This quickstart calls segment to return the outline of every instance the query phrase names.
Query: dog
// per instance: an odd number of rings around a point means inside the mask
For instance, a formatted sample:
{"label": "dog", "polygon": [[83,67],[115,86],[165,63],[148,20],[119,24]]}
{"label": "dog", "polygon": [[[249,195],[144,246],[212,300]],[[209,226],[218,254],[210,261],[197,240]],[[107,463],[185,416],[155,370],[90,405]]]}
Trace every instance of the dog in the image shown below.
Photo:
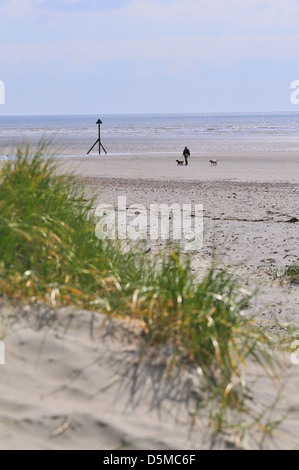
{"label": "dog", "polygon": [[217,166],[218,162],[218,160],[209,160],[209,161],[211,164],[211,166]]}
{"label": "dog", "polygon": [[183,166],[184,165],[184,161],[182,160],[176,160],[177,164],[177,166]]}

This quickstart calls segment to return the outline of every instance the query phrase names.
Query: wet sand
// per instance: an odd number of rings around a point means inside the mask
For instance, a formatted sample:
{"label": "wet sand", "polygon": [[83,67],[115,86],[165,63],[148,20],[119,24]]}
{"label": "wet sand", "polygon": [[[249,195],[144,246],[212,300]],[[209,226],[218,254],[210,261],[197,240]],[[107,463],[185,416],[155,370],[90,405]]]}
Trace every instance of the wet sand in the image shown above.
{"label": "wet sand", "polygon": [[[213,181],[217,180],[265,182],[282,182],[299,183],[299,152],[247,152],[242,153],[222,154],[191,154],[190,164],[186,167],[177,166],[176,160],[183,157],[179,154],[162,154],[110,155],[99,155],[68,157],[64,157],[58,160],[64,169],[74,171],[77,175],[111,178],[148,179],[184,181]],[[219,160],[216,167],[211,167],[209,160]]]}

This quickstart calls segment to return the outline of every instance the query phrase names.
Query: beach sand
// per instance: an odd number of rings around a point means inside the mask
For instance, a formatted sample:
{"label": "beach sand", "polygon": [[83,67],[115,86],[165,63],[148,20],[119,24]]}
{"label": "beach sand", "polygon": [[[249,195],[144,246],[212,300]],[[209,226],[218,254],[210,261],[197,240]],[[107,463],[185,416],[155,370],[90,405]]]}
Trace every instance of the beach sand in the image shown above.
{"label": "beach sand", "polygon": [[[168,350],[161,351],[157,356],[145,358],[140,363],[140,338],[138,326],[134,327],[123,321],[113,320],[113,328],[104,315],[71,308],[56,308],[42,304],[12,306],[1,302],[1,315],[8,317],[8,328],[5,340],[6,352],[6,366],[0,366],[1,382],[0,409],[0,449],[64,450],[71,449],[112,450],[149,449],[164,450],[235,449],[238,443],[230,434],[223,433],[214,439],[205,413],[194,423],[192,418],[195,408],[195,393],[198,388],[198,374],[194,370],[166,372]],[[249,363],[245,372],[247,382],[251,388],[251,395],[247,405],[253,417],[269,407],[270,411],[262,422],[272,422],[285,416],[283,424],[264,440],[262,430],[255,426],[242,444],[245,449],[298,449],[299,412],[298,379],[298,366],[292,366],[286,355],[280,382],[274,385],[256,365]],[[273,413],[271,409],[279,392],[280,398]],[[126,341],[128,328],[131,333],[131,341]]]}
{"label": "beach sand", "polygon": [[[244,152],[240,153],[224,153],[220,154],[204,153],[192,153],[189,167],[178,167],[175,159],[182,159],[181,155],[174,153],[118,155],[85,155],[60,159],[63,168],[73,171],[77,174],[84,176],[93,176],[111,178],[155,179],[166,181],[170,180],[181,181],[212,181],[219,180],[264,182],[273,181],[299,183],[299,152]],[[217,167],[210,168],[210,159],[219,160]]]}
{"label": "beach sand", "polygon": [[[2,393],[0,397],[0,448],[64,449],[69,448],[100,449],[115,449],[128,442],[128,448],[161,449],[180,449],[229,448],[235,446],[232,440],[223,436],[216,443],[211,440],[205,417],[190,430],[191,414],[194,406],[192,390],[197,381],[194,373],[174,377],[171,381],[163,380],[163,357],[138,366],[139,351],[138,330],[132,343],[124,343],[123,324],[119,322],[115,335],[107,323],[101,328],[104,318],[101,314],[94,314],[74,309],[57,309],[41,305],[12,306],[1,303],[1,314],[10,318],[5,340],[7,364],[0,367]],[[147,208],[154,203],[204,204],[204,244],[201,250],[193,255],[192,269],[200,276],[211,263],[214,248],[217,265],[226,267],[250,289],[258,288],[259,292],[248,310],[248,314],[254,314],[258,321],[272,324],[289,320],[298,326],[299,320],[298,283],[276,280],[274,274],[291,264],[299,262],[298,235],[299,222],[289,222],[299,218],[298,153],[268,153],[263,154],[193,155],[189,167],[176,167],[176,155],[95,156],[58,159],[59,171],[72,171],[97,202],[111,204],[117,207],[117,196],[127,196],[127,205],[139,203]],[[264,444],[265,448],[294,449],[299,443],[299,366],[292,365],[287,354],[284,360],[284,371],[289,376],[276,411],[280,417],[292,407],[292,411],[279,429]],[[247,369],[254,394],[251,400],[253,408],[258,410],[274,401],[277,390],[253,364]],[[257,448],[262,436],[257,433],[246,443],[249,448]],[[220,159],[216,167],[210,167],[209,159]]]}
{"label": "beach sand", "polygon": [[[126,196],[127,207],[136,204],[142,204],[149,210],[151,204],[193,204],[202,204],[204,217],[204,241],[202,249],[197,253],[193,253],[193,268],[198,271],[204,270],[210,264],[214,250],[216,250],[217,265],[229,268],[233,274],[245,279],[253,289],[259,286],[260,294],[253,309],[259,316],[270,321],[275,319],[299,322],[299,309],[298,286],[275,280],[275,274],[283,272],[288,265],[299,263],[298,231],[299,222],[289,222],[299,218],[299,170],[299,154],[291,153],[270,153],[234,155],[221,158],[215,154],[212,159],[220,158],[217,167],[211,167],[208,156],[193,157],[188,167],[176,166],[174,153],[171,157],[136,156],[126,157],[97,156],[58,160],[62,171],[72,171],[80,180],[91,196],[96,198],[97,203],[111,204],[117,209],[119,196]],[[155,242],[150,246],[154,248]]]}

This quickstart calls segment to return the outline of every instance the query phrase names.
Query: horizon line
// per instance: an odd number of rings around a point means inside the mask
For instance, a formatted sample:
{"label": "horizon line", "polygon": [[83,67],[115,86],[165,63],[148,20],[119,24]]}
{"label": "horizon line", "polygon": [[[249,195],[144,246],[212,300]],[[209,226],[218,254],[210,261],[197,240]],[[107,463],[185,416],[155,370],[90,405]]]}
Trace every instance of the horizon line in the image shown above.
{"label": "horizon line", "polygon": [[54,113],[44,114],[0,114],[0,118],[3,117],[37,117],[56,116],[63,117],[67,116],[71,117],[78,116],[121,116],[152,115],[197,115],[238,114],[280,114],[284,113],[289,114],[295,114],[299,113],[299,111],[282,110],[274,111],[231,111],[199,112],[145,112],[123,113],[97,113],[67,114],[63,113],[55,114]]}

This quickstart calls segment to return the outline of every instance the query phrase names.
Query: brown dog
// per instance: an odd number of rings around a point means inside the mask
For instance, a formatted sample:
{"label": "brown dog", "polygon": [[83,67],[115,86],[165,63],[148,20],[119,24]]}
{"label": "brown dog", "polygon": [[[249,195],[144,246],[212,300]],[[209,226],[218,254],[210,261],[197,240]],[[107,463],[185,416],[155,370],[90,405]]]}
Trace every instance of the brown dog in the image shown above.
{"label": "brown dog", "polygon": [[177,166],[183,166],[184,162],[183,160],[176,160],[177,164]]}

